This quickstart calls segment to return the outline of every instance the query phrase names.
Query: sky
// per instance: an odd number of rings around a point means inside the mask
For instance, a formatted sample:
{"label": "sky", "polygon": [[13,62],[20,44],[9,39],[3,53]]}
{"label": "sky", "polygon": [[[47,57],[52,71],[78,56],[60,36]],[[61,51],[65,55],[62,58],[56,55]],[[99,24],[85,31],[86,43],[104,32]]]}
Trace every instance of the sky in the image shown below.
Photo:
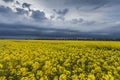
{"label": "sky", "polygon": [[109,38],[113,39],[120,38],[120,9],[119,11],[120,5],[120,0],[0,0],[0,38],[13,38],[11,37],[18,38],[16,37],[23,38],[29,38],[58,37],[58,38],[62,37],[91,38]]}

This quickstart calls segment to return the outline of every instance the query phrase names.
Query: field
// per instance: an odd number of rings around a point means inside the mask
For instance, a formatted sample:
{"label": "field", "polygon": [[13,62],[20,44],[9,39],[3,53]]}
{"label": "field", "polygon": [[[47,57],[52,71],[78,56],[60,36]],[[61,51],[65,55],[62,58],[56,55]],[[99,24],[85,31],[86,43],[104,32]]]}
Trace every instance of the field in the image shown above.
{"label": "field", "polygon": [[76,41],[68,40],[70,41],[58,40],[10,40],[0,40],[0,80],[120,80],[120,42],[104,41]]}

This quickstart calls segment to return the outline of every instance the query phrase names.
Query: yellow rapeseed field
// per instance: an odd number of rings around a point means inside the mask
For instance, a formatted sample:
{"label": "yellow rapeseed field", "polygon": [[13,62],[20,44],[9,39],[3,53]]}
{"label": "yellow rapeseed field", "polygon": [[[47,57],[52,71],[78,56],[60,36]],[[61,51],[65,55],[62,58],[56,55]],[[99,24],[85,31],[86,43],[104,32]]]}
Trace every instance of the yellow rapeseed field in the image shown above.
{"label": "yellow rapeseed field", "polygon": [[120,42],[104,41],[81,41],[63,40],[0,40],[0,80],[120,80]]}

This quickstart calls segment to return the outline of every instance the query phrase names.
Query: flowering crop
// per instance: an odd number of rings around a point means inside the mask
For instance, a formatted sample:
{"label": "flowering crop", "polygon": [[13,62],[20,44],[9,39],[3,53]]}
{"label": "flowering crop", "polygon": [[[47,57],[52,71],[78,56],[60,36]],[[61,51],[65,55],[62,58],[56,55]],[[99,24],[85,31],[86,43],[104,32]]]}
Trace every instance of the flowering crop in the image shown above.
{"label": "flowering crop", "polygon": [[104,41],[74,41],[50,40],[21,40],[23,41],[17,40],[0,40],[0,80],[120,80],[120,42]]}

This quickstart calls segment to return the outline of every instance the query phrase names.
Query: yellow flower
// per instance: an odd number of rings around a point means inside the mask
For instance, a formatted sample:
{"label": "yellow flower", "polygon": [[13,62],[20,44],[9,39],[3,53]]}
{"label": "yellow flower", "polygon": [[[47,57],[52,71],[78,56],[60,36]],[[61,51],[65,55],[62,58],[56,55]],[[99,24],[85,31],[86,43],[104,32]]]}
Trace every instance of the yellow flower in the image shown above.
{"label": "yellow flower", "polygon": [[0,80],[7,80],[5,76],[0,76]]}
{"label": "yellow flower", "polygon": [[1,70],[3,67],[3,65],[1,63],[0,66]]}
{"label": "yellow flower", "polygon": [[65,74],[61,74],[63,75],[60,75],[59,80],[67,80],[67,79]]}
{"label": "yellow flower", "polygon": [[95,76],[93,74],[89,74],[87,80],[95,80]]}

